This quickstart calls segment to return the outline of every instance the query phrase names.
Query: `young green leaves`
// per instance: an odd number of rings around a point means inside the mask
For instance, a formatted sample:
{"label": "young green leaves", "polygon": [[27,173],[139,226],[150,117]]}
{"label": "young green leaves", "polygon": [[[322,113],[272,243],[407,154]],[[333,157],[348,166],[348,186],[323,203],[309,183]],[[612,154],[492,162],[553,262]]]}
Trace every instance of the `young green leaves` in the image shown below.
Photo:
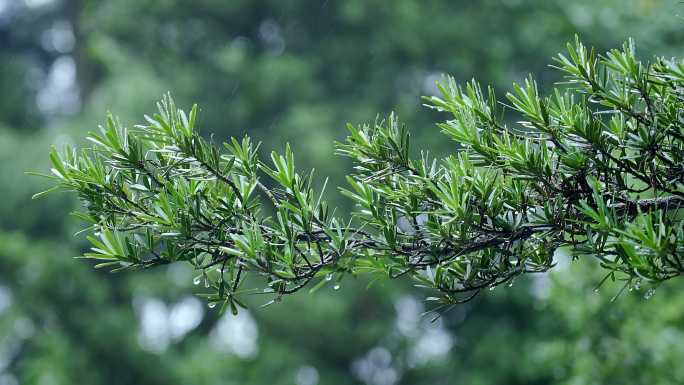
{"label": "young green leaves", "polygon": [[44,193],[57,190],[75,191],[85,206],[80,216],[90,224],[92,250],[84,256],[104,261],[97,267],[144,268],[170,263],[190,263],[197,272],[198,282],[204,281],[208,302],[236,312],[247,294],[268,293],[274,297],[270,303],[310,285],[314,291],[349,274],[367,273],[386,278],[408,277],[441,296],[432,300],[440,307],[470,300],[483,290],[503,284],[520,275],[547,271],[555,265],[556,251],[563,247],[574,255],[597,259],[609,278],[656,285],[684,272],[684,228],[681,210],[684,194],[684,134],[681,114],[684,107],[684,65],[680,61],[657,59],[653,65],[636,60],[633,42],[601,56],[578,41],[557,57],[555,67],[566,76],[565,88],[554,90],[549,98],[541,95],[540,86],[530,77],[506,96],[510,105],[498,102],[493,90],[472,81],[461,87],[449,76],[437,86],[441,95],[425,98],[427,106],[450,115],[438,127],[455,142],[455,153],[442,159],[431,159],[425,151],[418,160],[410,146],[410,134],[393,114],[370,125],[350,126],[347,141],[337,144],[337,153],[354,160],[354,171],[347,178],[349,186],[340,190],[357,205],[351,216],[335,217],[315,186],[313,174],[297,172],[291,146],[262,162],[258,143],[233,138],[219,146],[198,133],[196,105],[187,113],[177,108],[170,97],[165,97],[147,123],[128,130],[109,116],[104,127],[87,137],[93,148],[49,153],[56,186]]}

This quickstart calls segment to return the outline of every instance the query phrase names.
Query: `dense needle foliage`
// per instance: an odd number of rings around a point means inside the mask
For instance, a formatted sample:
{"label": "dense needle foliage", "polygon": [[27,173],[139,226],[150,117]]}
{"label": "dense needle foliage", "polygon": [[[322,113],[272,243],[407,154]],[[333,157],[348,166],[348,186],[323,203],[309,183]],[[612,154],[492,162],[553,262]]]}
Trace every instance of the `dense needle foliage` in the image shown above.
{"label": "dense needle foliage", "polygon": [[[521,274],[545,272],[554,266],[558,248],[566,248],[574,258],[597,258],[611,280],[625,280],[625,287],[659,283],[679,275],[684,270],[684,227],[679,209],[684,196],[684,128],[681,114],[684,104],[684,62],[661,59],[645,64],[636,59],[632,42],[600,56],[577,41],[553,65],[565,75],[567,83],[547,97],[539,95],[533,78],[515,86],[504,104],[474,81],[461,87],[450,77],[439,84],[440,95],[425,98],[427,106],[450,114],[439,126],[445,135],[456,142],[456,153],[443,159],[432,158],[426,150],[416,157],[410,146],[410,135],[394,114],[371,125],[350,126],[346,142],[338,144],[338,154],[354,159],[356,167],[343,191],[359,208],[350,215],[341,215],[328,207],[312,173],[297,172],[289,145],[266,162],[258,157],[259,146],[247,137],[218,145],[199,134],[197,105],[186,114],[168,96],[158,104],[159,112],[132,129],[121,126],[111,115],[100,131],[89,136],[93,148],[50,153],[57,190],[77,191],[86,209],[78,215],[90,224],[92,251],[84,256],[102,260],[101,266],[130,269],[180,262],[191,263],[197,271],[196,283],[203,282],[210,291],[206,300],[236,312],[245,293],[273,293],[275,301],[308,285],[312,290],[329,283],[335,286],[346,274],[369,273],[385,279],[407,276],[440,295],[429,298],[438,308],[469,300],[483,290],[508,282]],[[510,124],[507,109],[519,116],[521,122]]]}

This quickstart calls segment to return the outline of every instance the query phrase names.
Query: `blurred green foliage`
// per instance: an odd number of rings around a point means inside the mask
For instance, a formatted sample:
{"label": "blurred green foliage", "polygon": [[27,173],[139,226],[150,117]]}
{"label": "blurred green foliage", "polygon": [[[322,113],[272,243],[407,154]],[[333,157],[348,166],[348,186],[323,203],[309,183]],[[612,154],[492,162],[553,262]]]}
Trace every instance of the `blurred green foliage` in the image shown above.
{"label": "blurred green foliage", "polygon": [[204,109],[200,126],[220,138],[247,133],[262,142],[265,153],[291,142],[301,168],[315,167],[319,175],[331,175],[336,186],[349,165],[332,154],[333,140],[345,137],[344,122],[360,123],[395,109],[417,139],[416,147],[440,154],[452,149],[433,125],[436,115],[420,106],[419,95],[430,95],[441,72],[453,75],[460,81],[475,77],[500,89],[532,72],[546,88],[558,80],[545,66],[576,32],[589,44],[605,50],[635,36],[641,57],[682,54],[682,5],[677,1],[631,0],[369,1],[192,1],[3,0],[0,9],[0,197],[0,384],[219,384],[420,384],[582,384],[605,383],[666,384],[684,382],[682,336],[682,284],[671,281],[646,302],[641,291],[609,302],[620,287],[602,287],[600,294],[591,294],[601,277],[591,265],[567,263],[567,268],[535,281],[519,281],[448,313],[435,323],[420,317],[422,293],[397,285],[365,287],[367,282],[344,280],[340,290],[298,295],[282,304],[259,310],[262,299],[255,295],[247,317],[221,316],[188,298],[202,287],[185,286],[188,270],[160,269],[124,275],[94,272],[86,262],[71,260],[85,248],[76,220],[62,220],[75,203],[64,196],[31,203],[29,195],[42,189],[41,181],[23,176],[24,171],[44,171],[48,166],[47,149],[85,136],[109,108],[127,125],[138,121],[164,91],[171,90],[181,105],[198,102]]}

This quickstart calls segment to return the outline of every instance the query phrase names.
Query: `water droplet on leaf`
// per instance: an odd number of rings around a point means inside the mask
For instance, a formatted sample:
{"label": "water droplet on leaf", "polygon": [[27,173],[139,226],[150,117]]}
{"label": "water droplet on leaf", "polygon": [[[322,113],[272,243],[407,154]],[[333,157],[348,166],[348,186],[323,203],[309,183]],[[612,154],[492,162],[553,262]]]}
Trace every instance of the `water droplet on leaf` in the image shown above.
{"label": "water droplet on leaf", "polygon": [[338,290],[340,289],[340,285],[339,284],[335,284],[333,287],[334,290]]}

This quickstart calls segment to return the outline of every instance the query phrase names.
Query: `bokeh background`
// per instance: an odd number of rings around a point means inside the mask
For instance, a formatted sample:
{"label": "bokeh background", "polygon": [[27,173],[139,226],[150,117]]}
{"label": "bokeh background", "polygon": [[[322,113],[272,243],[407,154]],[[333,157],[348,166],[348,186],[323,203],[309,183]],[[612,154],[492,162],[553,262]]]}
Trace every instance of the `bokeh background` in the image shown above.
{"label": "bokeh background", "polygon": [[[201,104],[200,129],[220,139],[247,134],[262,142],[264,154],[292,143],[298,165],[331,177],[331,186],[339,185],[351,166],[333,153],[333,141],[345,138],[345,122],[362,123],[395,110],[411,130],[416,146],[440,155],[457,150],[456,144],[446,141],[434,124],[444,117],[421,106],[420,96],[435,93],[434,83],[445,72],[464,82],[474,77],[503,93],[510,85],[532,73],[546,91],[561,78],[546,65],[576,34],[602,52],[634,36],[643,59],[684,54],[684,6],[678,0],[393,0],[250,1],[246,0],[0,0],[0,385],[35,384],[324,384],[684,384],[684,286],[679,280],[662,285],[650,299],[639,289],[610,302],[620,287],[608,285],[594,292],[602,273],[589,261],[574,262],[560,255],[558,271],[538,278],[516,281],[512,287],[499,288],[449,312],[433,323],[422,315],[424,293],[405,282],[378,283],[367,289],[367,280],[346,278],[338,291],[330,287],[313,294],[302,293],[263,309],[264,298],[251,298],[249,311],[222,316],[194,296],[203,289],[192,284],[192,272],[183,265],[121,275],[93,270],[89,261],[72,259],[88,247],[82,237],[73,236],[81,224],[67,214],[78,205],[73,197],[62,194],[31,202],[30,195],[46,187],[47,182],[23,172],[47,170],[50,145],[82,144],[86,132],[95,129],[109,109],[128,125],[138,123],[165,91],[171,91],[180,105]],[[331,188],[328,197],[343,213],[349,211],[349,203]]]}

